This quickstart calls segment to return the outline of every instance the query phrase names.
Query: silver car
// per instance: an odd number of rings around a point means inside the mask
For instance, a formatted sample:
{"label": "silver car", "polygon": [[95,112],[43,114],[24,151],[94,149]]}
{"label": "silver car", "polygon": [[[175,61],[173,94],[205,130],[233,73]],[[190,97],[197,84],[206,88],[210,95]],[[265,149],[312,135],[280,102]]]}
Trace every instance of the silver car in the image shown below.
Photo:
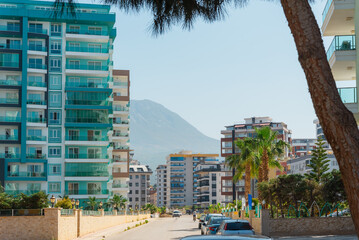
{"label": "silver car", "polygon": [[228,236],[229,235],[255,235],[255,232],[254,232],[252,227],[248,221],[246,220],[235,220],[231,219],[233,220],[224,220],[219,227],[217,233],[219,234]]}
{"label": "silver car", "polygon": [[206,226],[210,218],[210,217],[214,216],[219,217],[223,216],[223,214],[206,214],[206,218],[205,216],[204,220],[201,225],[201,235],[204,235],[206,231]]}

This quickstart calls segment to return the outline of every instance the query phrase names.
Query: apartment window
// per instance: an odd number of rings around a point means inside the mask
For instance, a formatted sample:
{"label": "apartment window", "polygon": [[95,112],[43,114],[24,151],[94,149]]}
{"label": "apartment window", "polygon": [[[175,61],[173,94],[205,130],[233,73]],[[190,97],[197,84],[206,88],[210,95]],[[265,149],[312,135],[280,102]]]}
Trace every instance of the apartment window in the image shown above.
{"label": "apartment window", "polygon": [[88,27],[89,34],[96,35],[101,35],[102,29],[101,27]]}
{"label": "apartment window", "polygon": [[50,53],[55,54],[61,54],[61,41],[52,41],[51,44],[50,49]]}
{"label": "apartment window", "polygon": [[135,201],[138,202],[139,200],[138,196],[137,198],[136,196]]}
{"label": "apartment window", "polygon": [[132,183],[130,181],[129,186],[130,187],[132,187]]}
{"label": "apartment window", "polygon": [[20,23],[18,22],[7,22],[7,30],[9,31],[13,31],[17,32],[20,31]]}
{"label": "apartment window", "polygon": [[102,153],[100,148],[88,148],[88,158],[93,158],[91,159],[97,158],[101,158],[101,153]]}
{"label": "apartment window", "polygon": [[80,26],[70,26],[68,32],[70,33],[79,34],[80,32]]}
{"label": "apartment window", "polygon": [[131,176],[130,174],[129,179],[132,179],[132,175]]}
{"label": "apartment window", "polygon": [[29,32],[36,33],[43,33],[43,24],[39,23],[29,23]]}
{"label": "apartment window", "polygon": [[49,164],[49,175],[61,175],[61,164]]}
{"label": "apartment window", "polygon": [[139,179],[139,175],[135,175],[135,178],[138,179]]}
{"label": "apartment window", "polygon": [[135,183],[135,186],[138,187],[139,187],[139,183]]}
{"label": "apartment window", "polygon": [[29,40],[29,50],[38,51],[42,51],[46,49],[43,49],[43,42],[38,40]]}
{"label": "apartment window", "polygon": [[57,23],[53,23],[52,25],[51,23],[51,36],[61,36],[62,28],[61,24]]}
{"label": "apartment window", "polygon": [[27,186],[27,190],[34,192],[34,193],[37,192],[41,191],[41,184],[39,183],[28,183]]}
{"label": "apartment window", "polygon": [[28,129],[28,137],[41,137],[42,135],[42,130],[40,129]]}
{"label": "apartment window", "polygon": [[61,182],[49,182],[48,185],[48,193],[60,193],[61,191]]}
{"label": "apartment window", "polygon": [[[132,202],[132,197],[130,197],[129,200],[129,202]],[[130,205],[130,207],[131,207],[131,206]]]}
{"label": "apartment window", "polygon": [[48,133],[49,133],[48,135],[48,139],[49,143],[61,143],[61,128],[49,128]]}
{"label": "apartment window", "polygon": [[88,64],[88,70],[101,70],[102,66],[102,63],[98,61],[89,61]]}
{"label": "apartment window", "polygon": [[61,72],[61,58],[51,58],[50,61],[50,69],[48,69],[52,72]]}
{"label": "apartment window", "polygon": [[70,42],[68,46],[69,46],[68,52],[69,51],[80,51],[80,43]]}
{"label": "apartment window", "polygon": [[29,68],[41,69],[45,69],[45,66],[43,66],[43,62],[42,58],[29,58]]}
{"label": "apartment window", "polygon": [[132,190],[129,190],[129,194],[132,194]]}
{"label": "apartment window", "polygon": [[88,48],[89,52],[101,53],[102,46],[100,45],[102,44],[88,44]]}
{"label": "apartment window", "polygon": [[0,54],[0,67],[9,67],[18,68],[19,66],[19,54],[1,53]]}
{"label": "apartment window", "polygon": [[139,190],[135,190],[135,194],[139,194]]}
{"label": "apartment window", "polygon": [[61,148],[60,146],[58,147],[49,147],[48,150],[48,154],[49,156],[47,157],[52,158],[61,158]]}
{"label": "apartment window", "polygon": [[49,110],[49,124],[54,125],[60,125],[61,123],[61,110]]}
{"label": "apartment window", "polygon": [[49,92],[49,107],[61,107],[62,105],[62,93],[60,92]]}
{"label": "apartment window", "polygon": [[80,61],[78,60],[69,60],[69,69],[80,69]]}
{"label": "apartment window", "polygon": [[79,183],[68,183],[68,194],[71,195],[77,195],[79,192]]}
{"label": "apartment window", "polygon": [[87,184],[88,190],[88,194],[98,194],[102,193],[101,187],[101,183],[89,183]]}
{"label": "apartment window", "polygon": [[50,75],[49,80],[49,89],[52,90],[61,90],[62,88],[62,76],[60,75]]}
{"label": "apartment window", "polygon": [[77,147],[69,147],[68,150],[69,158],[72,159],[78,159],[79,157],[79,148]]}

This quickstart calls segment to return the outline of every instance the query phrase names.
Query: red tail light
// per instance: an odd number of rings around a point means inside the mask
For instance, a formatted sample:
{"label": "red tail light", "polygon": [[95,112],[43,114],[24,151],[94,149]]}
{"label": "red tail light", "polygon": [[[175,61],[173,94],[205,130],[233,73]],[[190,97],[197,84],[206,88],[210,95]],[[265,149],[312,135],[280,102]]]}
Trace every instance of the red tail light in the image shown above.
{"label": "red tail light", "polygon": [[216,228],[214,227],[209,227],[209,230],[214,231],[216,231]]}
{"label": "red tail light", "polygon": [[253,230],[254,229],[249,223],[249,227]]}
{"label": "red tail light", "polygon": [[227,224],[225,224],[224,230],[227,230]]}

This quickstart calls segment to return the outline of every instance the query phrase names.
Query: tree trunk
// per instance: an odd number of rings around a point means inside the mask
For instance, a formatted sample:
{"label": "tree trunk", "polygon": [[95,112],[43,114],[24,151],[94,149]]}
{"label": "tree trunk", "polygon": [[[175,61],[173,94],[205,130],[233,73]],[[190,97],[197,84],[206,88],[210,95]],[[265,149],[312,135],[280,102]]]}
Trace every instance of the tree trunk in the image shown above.
{"label": "tree trunk", "polygon": [[345,106],[341,100],[329,65],[321,36],[320,30],[310,6],[307,0],[280,0],[290,28],[294,38],[299,57],[299,61],[305,73],[309,89],[315,110],[326,137],[332,148],[338,162],[349,203],[352,217],[358,236],[359,234],[359,133],[357,124],[353,115]]}
{"label": "tree trunk", "polygon": [[266,149],[264,149],[263,152],[262,162],[263,176],[263,181],[268,181],[269,179],[269,163],[268,154]]}
{"label": "tree trunk", "polygon": [[248,206],[248,194],[250,194],[251,190],[251,168],[250,163],[246,163],[245,170],[245,192],[246,206]]}

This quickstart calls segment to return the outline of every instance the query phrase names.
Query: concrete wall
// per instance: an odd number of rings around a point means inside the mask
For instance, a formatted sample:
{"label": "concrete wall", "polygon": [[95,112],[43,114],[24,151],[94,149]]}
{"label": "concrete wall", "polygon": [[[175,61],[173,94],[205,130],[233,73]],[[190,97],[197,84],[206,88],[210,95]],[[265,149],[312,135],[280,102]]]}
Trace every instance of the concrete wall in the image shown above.
{"label": "concrete wall", "polygon": [[61,216],[61,209],[53,208],[51,209],[44,209],[45,213],[44,216],[26,216],[0,217],[0,240],[48,240],[52,239],[57,240],[71,240],[80,236],[125,223],[149,218],[151,214],[133,215],[124,215],[104,216],[103,210],[101,216],[82,216],[82,212],[79,210],[74,210],[74,215],[68,216]]}

